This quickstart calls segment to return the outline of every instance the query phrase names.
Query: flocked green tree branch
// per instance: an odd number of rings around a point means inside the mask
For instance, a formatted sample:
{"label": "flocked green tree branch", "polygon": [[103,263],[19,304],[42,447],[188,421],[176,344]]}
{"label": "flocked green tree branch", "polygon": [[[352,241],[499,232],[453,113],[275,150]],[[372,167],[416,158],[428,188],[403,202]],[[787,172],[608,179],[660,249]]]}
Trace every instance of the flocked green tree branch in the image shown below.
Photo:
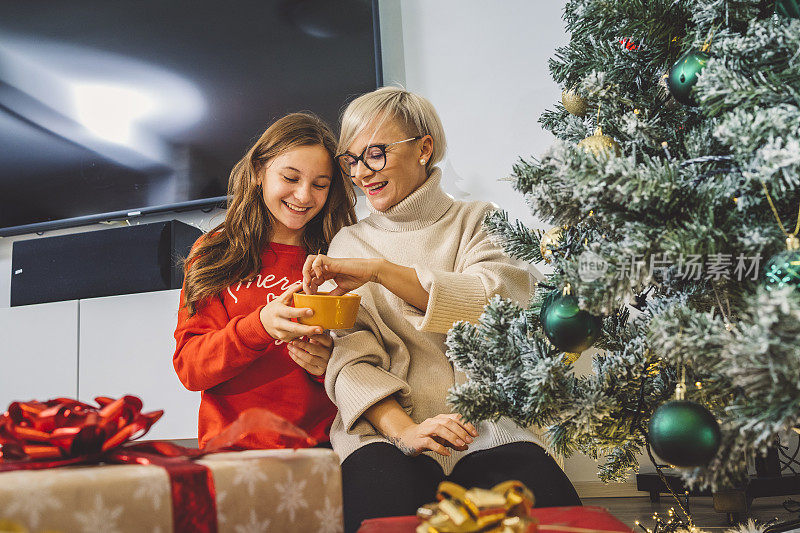
{"label": "flocked green tree branch", "polygon": [[[508,416],[520,423],[544,426],[553,448],[567,455],[576,451],[605,460],[599,475],[606,480],[620,480],[638,468],[636,457],[645,444],[647,423],[656,409],[672,398],[681,368],[702,388],[688,387],[687,398],[703,405],[720,421],[722,444],[709,464],[683,472],[689,484],[716,488],[735,485],[746,475],[746,458],[765,452],[775,439],[800,422],[800,280],[790,280],[786,289],[765,290],[764,262],[788,246],[774,214],[782,220],[787,234],[794,230],[800,202],[800,20],[775,14],[775,3],[761,0],[569,0],[563,14],[571,42],[557,51],[549,66],[555,81],[586,100],[586,115],[576,117],[559,104],[544,113],[539,122],[558,139],[540,159],[521,159],[513,168],[514,183],[537,217],[563,229],[544,257],[541,235],[499,212],[486,219],[486,228],[511,256],[533,263],[549,260],[554,270],[523,310],[507,300],[493,299],[477,326],[459,322],[448,335],[449,357],[468,374],[468,381],[451,392],[452,405],[471,420]],[[602,334],[594,341],[593,375],[575,376],[568,355],[553,346],[543,331],[542,310],[550,289],[543,287],[569,287],[581,309],[602,317]],[[691,93],[697,106],[676,103],[663,80],[682,53],[706,45],[710,55]],[[620,151],[587,151],[577,144],[593,134],[597,125],[620,145]],[[590,278],[584,275],[586,253],[606,267]],[[686,276],[690,258],[701,258],[701,276]],[[774,213],[764,192],[765,187],[773,201]]]}

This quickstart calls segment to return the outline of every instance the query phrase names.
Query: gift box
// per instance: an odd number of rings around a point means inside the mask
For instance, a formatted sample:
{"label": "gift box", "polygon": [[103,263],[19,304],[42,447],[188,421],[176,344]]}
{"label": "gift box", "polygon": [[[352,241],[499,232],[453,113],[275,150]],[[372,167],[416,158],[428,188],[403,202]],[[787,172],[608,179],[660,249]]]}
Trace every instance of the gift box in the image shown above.
{"label": "gift box", "polygon": [[[633,533],[632,529],[624,524],[603,508],[588,506],[584,507],[565,507],[535,508],[530,511],[530,516],[538,521],[537,529],[538,533]],[[416,516],[404,516],[364,520],[357,533],[415,533],[416,529],[420,522]]]}
{"label": "gift box", "polygon": [[[129,394],[120,398],[96,397],[97,406],[69,398],[11,403],[5,413],[0,414],[0,530],[19,532],[96,532],[113,533],[148,531],[162,533],[201,533],[265,531],[310,531],[333,532],[342,531],[341,480],[338,457],[329,449],[307,448],[316,444],[304,431],[264,408],[247,409],[210,441],[203,451],[181,447],[166,441],[132,442],[146,433],[164,411],[142,412],[142,400]],[[278,449],[235,451],[254,432]]]}
{"label": "gift box", "polygon": [[[69,533],[88,532],[120,533],[144,531],[166,533],[173,531],[173,512],[172,487],[168,470],[156,465],[115,464],[111,465],[71,466],[38,470],[21,470],[0,473],[0,522],[19,525],[32,533],[42,531]],[[210,488],[214,494],[211,500],[190,496],[184,504],[192,513],[207,513],[208,509],[191,509],[197,502],[212,501],[216,503],[216,530],[220,532],[263,531],[335,533],[343,530],[340,471],[338,458],[330,449],[305,449],[253,450],[210,454],[191,462],[208,467],[213,478]]]}

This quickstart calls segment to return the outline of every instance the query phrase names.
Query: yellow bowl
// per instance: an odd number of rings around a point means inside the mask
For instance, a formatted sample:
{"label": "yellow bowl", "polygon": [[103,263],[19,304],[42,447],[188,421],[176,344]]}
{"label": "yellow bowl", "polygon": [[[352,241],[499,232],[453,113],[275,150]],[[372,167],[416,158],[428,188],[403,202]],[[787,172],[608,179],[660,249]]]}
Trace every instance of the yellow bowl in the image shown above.
{"label": "yellow bowl", "polygon": [[314,295],[310,295],[303,293],[293,293],[293,300],[295,308],[311,308],[315,313],[310,317],[302,317],[298,319],[299,323],[312,326],[320,326],[326,329],[348,329],[354,326],[360,302],[360,295],[350,293],[340,296],[332,296],[326,292],[320,292]]}

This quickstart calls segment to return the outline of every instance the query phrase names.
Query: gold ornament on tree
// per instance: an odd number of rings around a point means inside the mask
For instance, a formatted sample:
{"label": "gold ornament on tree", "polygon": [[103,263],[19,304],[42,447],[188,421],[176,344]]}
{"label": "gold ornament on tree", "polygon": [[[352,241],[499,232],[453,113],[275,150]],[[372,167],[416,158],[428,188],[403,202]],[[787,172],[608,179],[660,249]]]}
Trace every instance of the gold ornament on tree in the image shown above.
{"label": "gold ornament on tree", "polygon": [[562,228],[557,226],[547,231],[541,236],[540,243],[540,248],[541,254],[547,264],[551,262],[549,257],[553,252],[551,247],[557,244],[561,237],[562,232]]}
{"label": "gold ornament on tree", "polygon": [[583,117],[586,115],[588,108],[588,100],[581,96],[573,90],[563,90],[561,97],[564,108],[571,114],[578,117]]}
{"label": "gold ornament on tree", "polygon": [[603,134],[602,129],[599,125],[593,135],[586,138],[578,143],[578,146],[582,148],[587,152],[594,154],[596,156],[600,156],[601,154],[608,155],[612,152],[616,155],[620,155],[621,151],[620,145],[610,136]]}
{"label": "gold ornament on tree", "polygon": [[578,143],[578,146],[582,148],[587,152],[591,153],[598,157],[602,155],[610,156],[612,151],[616,155],[620,155],[621,151],[620,145],[611,137],[603,134],[600,124],[600,105],[598,105],[597,116],[596,121],[597,127],[593,135],[586,138]]}

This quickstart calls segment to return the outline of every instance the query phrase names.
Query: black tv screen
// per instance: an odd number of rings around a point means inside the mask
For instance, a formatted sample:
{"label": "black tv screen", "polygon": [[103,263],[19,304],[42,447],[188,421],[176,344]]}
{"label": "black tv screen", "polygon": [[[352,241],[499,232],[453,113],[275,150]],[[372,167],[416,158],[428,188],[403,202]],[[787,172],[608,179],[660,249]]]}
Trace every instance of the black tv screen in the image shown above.
{"label": "black tv screen", "polygon": [[232,166],[272,121],[289,112],[305,110],[317,113],[335,128],[341,110],[350,98],[381,85],[377,0],[239,0],[227,3],[204,0],[74,0],[0,1],[0,237],[150,212],[209,205],[224,201],[227,181]]}

